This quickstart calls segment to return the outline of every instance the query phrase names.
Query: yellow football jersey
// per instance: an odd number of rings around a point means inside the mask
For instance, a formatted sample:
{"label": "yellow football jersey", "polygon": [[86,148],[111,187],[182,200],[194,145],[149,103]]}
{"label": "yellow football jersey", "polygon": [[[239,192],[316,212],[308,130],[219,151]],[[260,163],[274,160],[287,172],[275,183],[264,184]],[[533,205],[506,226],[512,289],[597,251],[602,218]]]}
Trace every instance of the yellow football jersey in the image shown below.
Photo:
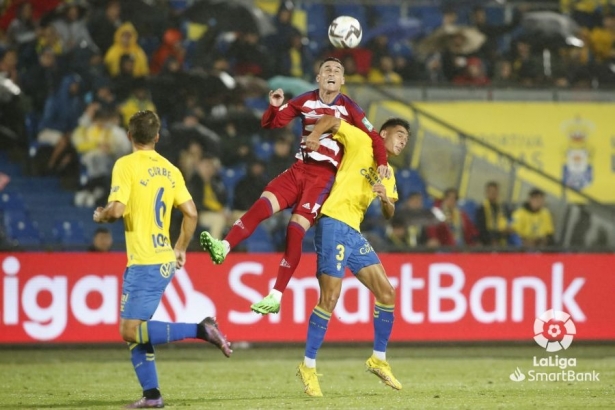
{"label": "yellow football jersey", "polygon": [[126,207],[123,215],[128,259],[128,266],[139,264],[147,265],[165,263],[175,261],[175,257],[169,236],[169,231],[172,207],[180,205],[192,199],[186,187],[184,179],[179,170],[166,159],[153,150],[139,150],[117,160],[113,168],[111,192],[108,200],[122,202]]}
{"label": "yellow football jersey", "polygon": [[377,164],[373,159],[372,140],[366,133],[342,120],[338,131],[332,137],[344,145],[344,154],[334,182],[330,196],[325,202],[321,213],[345,223],[358,231],[367,209],[371,203],[377,196],[372,190],[373,185],[380,182],[385,186],[388,197],[393,200],[398,200],[397,189],[391,166],[391,178],[382,180],[377,173]]}

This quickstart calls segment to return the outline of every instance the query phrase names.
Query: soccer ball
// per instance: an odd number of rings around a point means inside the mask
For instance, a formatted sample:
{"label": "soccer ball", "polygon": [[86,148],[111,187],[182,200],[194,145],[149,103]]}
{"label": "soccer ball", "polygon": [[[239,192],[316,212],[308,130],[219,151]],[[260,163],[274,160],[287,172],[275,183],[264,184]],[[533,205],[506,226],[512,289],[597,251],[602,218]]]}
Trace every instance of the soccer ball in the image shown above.
{"label": "soccer ball", "polygon": [[362,37],[362,29],[358,20],[349,16],[340,16],[333,20],[328,29],[328,36],[332,45],[337,48],[354,48],[359,45]]}

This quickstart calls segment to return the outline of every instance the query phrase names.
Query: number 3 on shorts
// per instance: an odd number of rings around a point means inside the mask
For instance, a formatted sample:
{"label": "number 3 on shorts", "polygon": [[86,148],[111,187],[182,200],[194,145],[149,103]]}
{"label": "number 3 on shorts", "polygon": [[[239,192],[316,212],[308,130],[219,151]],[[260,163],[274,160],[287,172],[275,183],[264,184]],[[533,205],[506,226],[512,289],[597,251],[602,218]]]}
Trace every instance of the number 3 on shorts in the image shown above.
{"label": "number 3 on shorts", "polygon": [[336,260],[341,261],[345,260],[344,259],[344,255],[345,249],[344,245],[340,244],[339,243],[336,247],[337,251],[338,249],[338,253],[336,256]]}

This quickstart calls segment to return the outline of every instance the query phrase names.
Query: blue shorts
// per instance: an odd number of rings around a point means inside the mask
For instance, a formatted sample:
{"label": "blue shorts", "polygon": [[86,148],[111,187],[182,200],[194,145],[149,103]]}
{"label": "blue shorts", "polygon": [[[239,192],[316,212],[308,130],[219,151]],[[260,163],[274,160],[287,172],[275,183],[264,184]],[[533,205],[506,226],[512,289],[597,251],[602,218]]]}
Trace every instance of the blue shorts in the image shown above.
{"label": "blue shorts", "polygon": [[317,274],[321,273],[340,278],[344,276],[345,268],[348,267],[355,276],[362,268],[380,263],[379,259],[372,247],[365,237],[360,233],[345,223],[323,215],[318,221],[316,227],[316,232],[314,241],[317,255]]}
{"label": "blue shorts", "polygon": [[122,293],[120,311],[120,317],[124,319],[134,319],[147,320],[152,317],[160,302],[165,289],[175,273],[175,262],[151,265],[133,265],[126,268],[123,279]]}

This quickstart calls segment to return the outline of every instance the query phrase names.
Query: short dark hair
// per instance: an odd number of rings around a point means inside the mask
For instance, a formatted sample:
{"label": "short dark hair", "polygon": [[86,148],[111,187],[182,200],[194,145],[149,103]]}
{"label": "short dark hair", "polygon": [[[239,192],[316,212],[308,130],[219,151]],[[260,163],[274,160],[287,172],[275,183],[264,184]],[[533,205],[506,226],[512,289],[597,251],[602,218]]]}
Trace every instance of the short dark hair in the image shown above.
{"label": "short dark hair", "polygon": [[533,197],[540,196],[544,197],[545,196],[545,192],[537,188],[533,188],[529,193],[529,197]]}
{"label": "short dark hair", "polygon": [[128,130],[134,142],[141,144],[150,144],[154,141],[159,132],[160,126],[160,120],[155,112],[148,110],[140,111],[136,113],[130,118]]}
{"label": "short dark hair", "polygon": [[338,58],[334,57],[327,57],[320,63],[319,68],[320,68],[327,62],[331,61],[336,62],[343,66],[342,62]]}
{"label": "short dark hair", "polygon": [[405,120],[400,118],[394,117],[395,118],[390,118],[383,123],[380,129],[380,131],[390,127],[401,126],[406,129],[406,130],[410,136],[411,133],[410,126],[409,122]]}
{"label": "short dark hair", "polygon": [[456,199],[459,199],[459,191],[455,188],[448,188],[444,191],[443,198],[447,197],[451,194],[455,194]]}
{"label": "short dark hair", "polygon": [[105,234],[110,234],[111,232],[108,228],[104,227],[100,227],[95,230],[94,235],[95,236],[102,233]]}
{"label": "short dark hair", "polygon": [[492,187],[499,188],[499,183],[495,181],[490,181],[486,183],[485,187],[488,188]]}

